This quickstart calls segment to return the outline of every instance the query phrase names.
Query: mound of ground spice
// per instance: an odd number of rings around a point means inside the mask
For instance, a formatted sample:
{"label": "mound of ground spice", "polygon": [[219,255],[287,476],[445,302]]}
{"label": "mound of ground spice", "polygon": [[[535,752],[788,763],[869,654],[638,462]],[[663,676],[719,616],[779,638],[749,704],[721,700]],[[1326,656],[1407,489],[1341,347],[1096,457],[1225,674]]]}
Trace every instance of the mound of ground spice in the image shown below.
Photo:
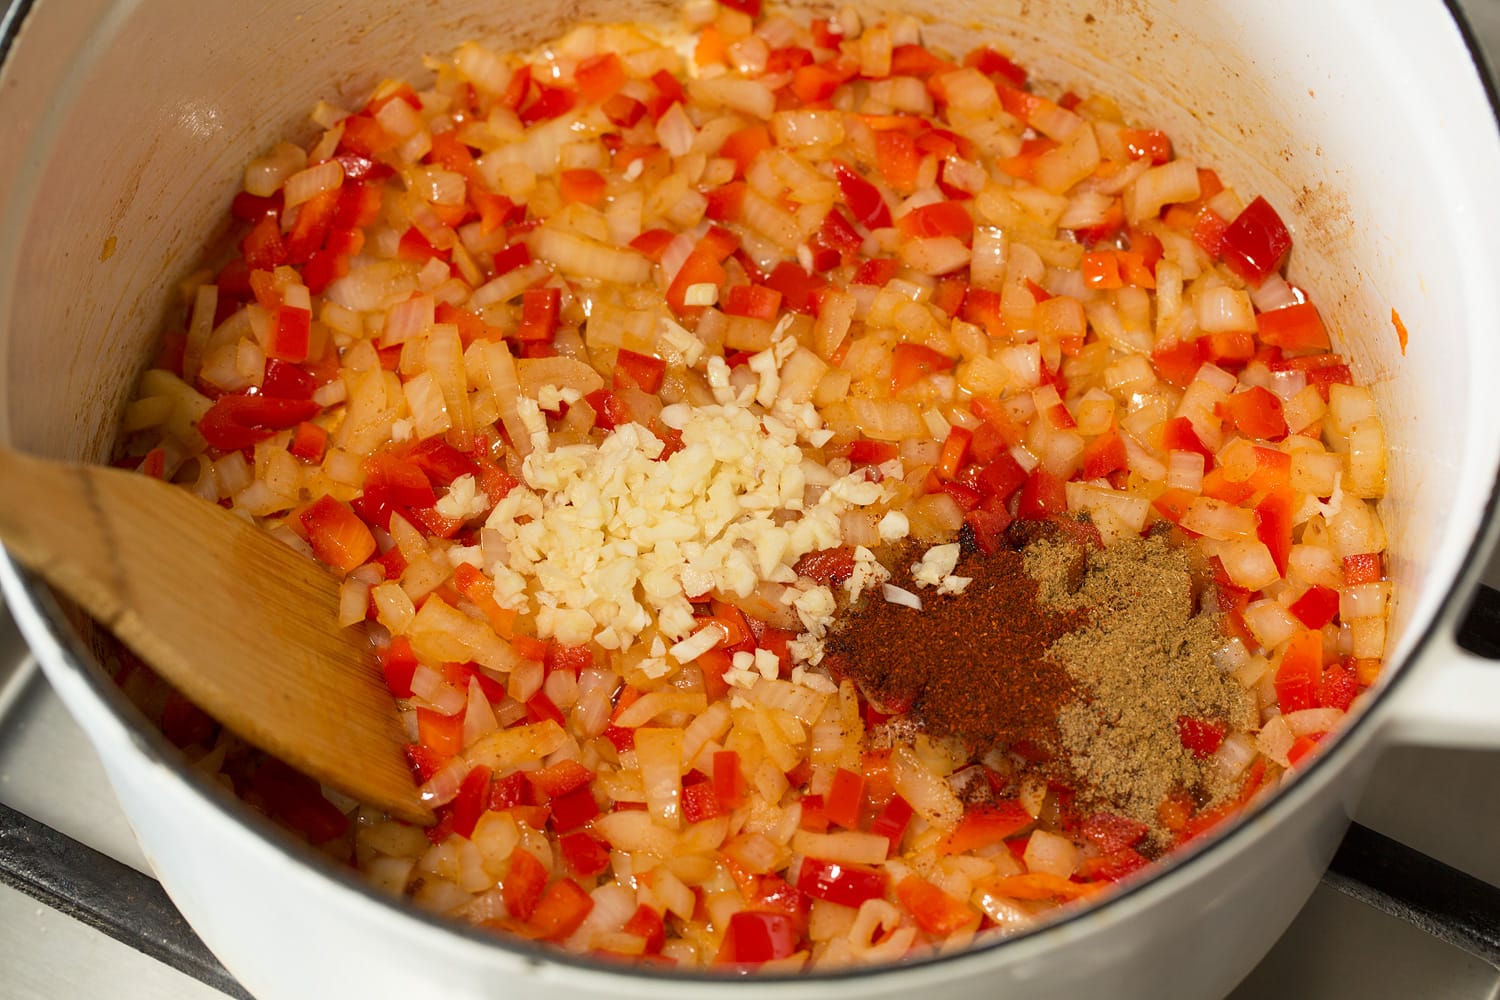
{"label": "mound of ground spice", "polygon": [[[945,596],[925,591],[921,610],[885,601],[878,587],[828,636],[829,667],[852,678],[882,710],[904,712],[931,737],[956,737],[977,754],[997,745],[1028,745],[1046,753],[1059,749],[1059,712],[1075,698],[1075,683],[1061,664],[1046,654],[1049,646],[1084,622],[1079,610],[1039,604],[1037,581],[1026,572],[1021,554],[1003,549],[990,556],[971,552],[962,557],[954,573],[972,579],[963,595]],[[892,567],[891,585],[914,591],[911,568],[915,549],[907,549],[884,561]]]}
{"label": "mound of ground spice", "polygon": [[1191,574],[1186,554],[1159,537],[1123,540],[1087,555],[1087,567],[1081,578],[1058,570],[1075,562],[1077,547],[1061,541],[1039,540],[1027,548],[1023,566],[1038,578],[1041,604],[1060,612],[1088,608],[1088,624],[1054,640],[1045,655],[1065,668],[1082,696],[1062,706],[1058,718],[1066,769],[1082,804],[1114,812],[1145,824],[1149,830],[1148,846],[1169,846],[1171,834],[1160,826],[1158,811],[1166,797],[1184,790],[1206,805],[1220,802],[1237,790],[1214,766],[1211,758],[1197,756],[1183,744],[1179,720],[1186,718],[1229,728],[1252,727],[1256,720],[1249,694],[1213,662],[1212,655],[1224,642],[1215,616],[1195,612]]}

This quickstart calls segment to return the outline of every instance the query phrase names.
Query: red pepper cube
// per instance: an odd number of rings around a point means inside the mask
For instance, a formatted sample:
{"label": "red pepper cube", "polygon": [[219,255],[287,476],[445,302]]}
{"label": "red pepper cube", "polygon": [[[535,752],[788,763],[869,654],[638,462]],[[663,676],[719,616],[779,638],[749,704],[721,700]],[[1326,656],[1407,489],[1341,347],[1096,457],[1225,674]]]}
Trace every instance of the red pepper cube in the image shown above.
{"label": "red pepper cube", "polygon": [[1321,631],[1305,630],[1295,634],[1288,640],[1276,669],[1274,685],[1282,714],[1318,707],[1318,696],[1323,674],[1323,639]]}
{"label": "red pepper cube", "polygon": [[1180,714],[1177,720],[1179,739],[1183,746],[1199,759],[1205,759],[1213,755],[1222,743],[1226,734],[1225,727],[1221,724]]}
{"label": "red pepper cube", "polygon": [[761,285],[735,285],[728,288],[722,308],[726,314],[761,319],[774,319],[779,313],[782,297],[781,292]]}
{"label": "red pepper cube", "polygon": [[914,874],[903,878],[895,889],[898,900],[912,916],[923,931],[939,938],[946,938],[971,925],[979,922],[981,914],[965,902],[952,896],[937,886]]}
{"label": "red pepper cube", "polygon": [[551,800],[551,812],[550,821],[554,829],[560,833],[565,833],[579,828],[599,814],[600,810],[592,792],[588,787],[583,787]]}
{"label": "red pepper cube", "polygon": [[733,809],[744,803],[746,794],[746,782],[740,770],[739,757],[737,751],[715,751],[713,761],[713,784],[716,796],[724,809]]}
{"label": "red pepper cube", "polygon": [[714,960],[716,964],[756,965],[790,956],[798,950],[801,944],[802,934],[795,920],[786,914],[746,910],[732,914],[722,945]]}
{"label": "red pepper cube", "polygon": [[562,941],[577,930],[594,906],[592,898],[572,879],[566,878],[552,884],[543,895],[529,921],[543,940]]}
{"label": "red pepper cube", "polygon": [[690,823],[697,823],[720,815],[722,811],[713,782],[707,778],[690,784],[684,784],[681,790],[681,808],[684,819]]}
{"label": "red pepper cube", "polygon": [[325,494],[302,513],[300,519],[308,534],[308,540],[316,557],[338,573],[346,574],[366,561],[376,551],[376,542],[370,530],[348,505]]}
{"label": "red pepper cube", "polygon": [[871,823],[870,832],[880,836],[885,836],[889,840],[891,854],[896,852],[914,814],[912,807],[899,794],[893,794]]}
{"label": "red pepper cube", "polygon": [[1332,621],[1338,615],[1340,599],[1338,591],[1328,587],[1314,584],[1308,587],[1298,599],[1288,606],[1288,610],[1309,629],[1320,629]]}
{"label": "red pepper cube", "polygon": [[889,876],[885,871],[858,865],[846,864],[807,857],[799,870],[796,886],[798,890],[812,897],[857,908],[867,900],[884,898],[889,884]]}
{"label": "red pepper cube", "polygon": [[580,878],[592,878],[608,870],[610,864],[609,849],[606,844],[585,833],[580,832],[562,836],[559,840],[558,845],[565,864],[571,873]]}
{"label": "red pepper cube", "polygon": [[542,898],[548,879],[548,869],[533,855],[522,847],[512,852],[508,871],[502,883],[502,898],[510,915],[524,921],[530,919]]}
{"label": "red pepper cube", "polygon": [[891,391],[894,395],[932,374],[946,372],[954,367],[956,360],[924,345],[904,342],[896,345],[892,350]]}
{"label": "red pepper cube", "polygon": [[613,376],[614,387],[618,389],[625,385],[633,385],[642,391],[651,394],[659,393],[665,374],[665,362],[661,359],[622,348],[617,353]]}
{"label": "red pepper cube", "polygon": [[543,800],[560,797],[584,787],[593,780],[595,774],[576,760],[564,760],[552,765],[525,773],[525,778]]}
{"label": "red pepper cube", "polygon": [[489,806],[492,771],[487,767],[479,765],[472,768],[465,777],[452,804],[452,831],[461,837],[470,838],[479,819]]}
{"label": "red pepper cube", "polygon": [[406,636],[398,636],[393,638],[388,646],[377,651],[386,683],[393,696],[397,698],[409,698],[413,695],[411,683],[418,661]]}
{"label": "red pepper cube", "polygon": [[824,812],[830,821],[847,829],[858,829],[863,796],[864,782],[863,776],[843,768],[838,768],[825,798]]}
{"label": "red pepper cube", "polygon": [[1032,825],[1036,820],[1015,799],[1003,799],[970,808],[939,846],[940,854],[961,854],[1003,842]]}
{"label": "red pepper cube", "polygon": [[1233,271],[1252,285],[1260,285],[1268,275],[1278,270],[1292,246],[1292,239],[1281,218],[1263,197],[1257,197],[1223,231],[1220,252],[1225,264]]}
{"label": "red pepper cube", "polygon": [[522,311],[522,321],[514,336],[520,341],[550,341],[556,330],[560,305],[560,289],[553,287],[526,290],[523,294]]}
{"label": "red pepper cube", "polygon": [[[891,214],[882,194],[852,166],[842,161],[834,161],[835,176],[845,200],[856,221],[871,229],[887,228],[893,224]],[[817,67],[806,67],[811,71]]]}
{"label": "red pepper cube", "polygon": [[642,938],[645,942],[645,954],[660,954],[665,942],[665,929],[662,913],[645,904],[640,904],[635,912],[622,928],[624,932]]}

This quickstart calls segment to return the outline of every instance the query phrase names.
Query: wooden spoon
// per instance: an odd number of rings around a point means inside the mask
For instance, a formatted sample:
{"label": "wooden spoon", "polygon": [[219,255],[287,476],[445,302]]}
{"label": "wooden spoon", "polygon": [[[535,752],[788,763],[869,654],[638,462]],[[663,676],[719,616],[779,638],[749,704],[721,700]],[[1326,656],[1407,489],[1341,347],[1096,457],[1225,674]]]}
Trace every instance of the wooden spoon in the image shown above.
{"label": "wooden spoon", "polygon": [[99,621],[198,706],[250,743],[282,759],[329,786],[413,822],[430,823],[434,815],[421,800],[404,753],[405,735],[393,700],[378,671],[364,629],[337,626],[338,582],[328,571],[245,520],[165,482],[124,470],[46,461],[0,448],[0,538],[11,553]]}

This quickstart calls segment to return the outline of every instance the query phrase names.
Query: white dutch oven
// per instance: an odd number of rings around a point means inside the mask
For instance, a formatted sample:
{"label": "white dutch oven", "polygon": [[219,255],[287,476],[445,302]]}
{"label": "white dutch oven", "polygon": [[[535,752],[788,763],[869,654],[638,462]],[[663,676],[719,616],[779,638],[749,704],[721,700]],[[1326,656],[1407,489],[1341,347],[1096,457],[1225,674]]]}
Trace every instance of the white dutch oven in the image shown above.
{"label": "white dutch oven", "polygon": [[[1217,0],[951,0],[932,38],[959,52],[988,36],[1020,52],[1037,77],[1117,96],[1130,114],[1168,127],[1184,151],[1216,166],[1241,191],[1265,193],[1295,230],[1293,277],[1313,290],[1362,380],[1375,383],[1392,451],[1386,515],[1399,600],[1390,629],[1390,670],[1363,717],[1272,802],[1104,906],[1002,943],[915,966],[777,981],[777,996],[892,998],[926,990],[947,997],[1217,997],[1228,991],[1276,940],[1318,881],[1379,747],[1399,741],[1500,745],[1500,668],[1468,658],[1453,643],[1454,626],[1491,538],[1500,441],[1494,384],[1500,369],[1500,290],[1491,253],[1500,224],[1500,150],[1492,104],[1463,32],[1438,0]],[[660,16],[646,0],[387,3],[22,0],[0,32],[0,439],[43,455],[100,460],[178,278],[220,223],[244,161],[297,126],[316,97],[351,103],[384,74],[420,73],[419,57],[476,36],[501,45],[533,43],[579,18]],[[300,847],[185,768],[102,676],[94,644],[39,584],[0,559],[5,595],[54,686],[93,739],[131,823],[166,888],[210,947],[251,992],[264,998],[582,996],[678,998],[744,995],[768,985],[624,970],[554,956],[441,923],[381,897]],[[1412,334],[1404,357],[1391,321],[1395,308]]]}

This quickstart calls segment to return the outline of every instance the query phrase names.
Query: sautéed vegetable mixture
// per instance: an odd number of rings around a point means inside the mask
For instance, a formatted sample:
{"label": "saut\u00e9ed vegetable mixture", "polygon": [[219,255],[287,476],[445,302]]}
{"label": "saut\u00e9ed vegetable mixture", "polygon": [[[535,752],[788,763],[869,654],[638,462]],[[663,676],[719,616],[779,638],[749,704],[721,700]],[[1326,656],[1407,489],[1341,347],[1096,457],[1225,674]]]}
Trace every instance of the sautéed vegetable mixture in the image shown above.
{"label": "saut\u00e9ed vegetable mixture", "polygon": [[415,905],[565,950],[653,963],[781,970],[897,960],[1004,934],[1097,895],[1219,823],[1304,763],[1380,673],[1390,588],[1383,571],[1383,427],[1311,298],[1283,274],[1293,240],[1273,205],[1181,155],[1164,132],[1126,120],[1107,96],[1052,90],[997,46],[953,54],[925,48],[917,21],[866,22],[851,9],[807,24],[748,0],[697,1],[674,29],[586,24],[530,54],[466,43],[416,83],[387,80],[356,110],[317,104],[311,144],[277,143],[245,168],[233,256],[188,280],[185,326],[168,332],[124,419],[124,461],[240,512],[342,577],[342,627],[369,627],[372,655],[409,723],[411,763],[440,821],[423,830],[346,800],[229,738],[175,693],[152,698],[166,734],[255,805]]}

